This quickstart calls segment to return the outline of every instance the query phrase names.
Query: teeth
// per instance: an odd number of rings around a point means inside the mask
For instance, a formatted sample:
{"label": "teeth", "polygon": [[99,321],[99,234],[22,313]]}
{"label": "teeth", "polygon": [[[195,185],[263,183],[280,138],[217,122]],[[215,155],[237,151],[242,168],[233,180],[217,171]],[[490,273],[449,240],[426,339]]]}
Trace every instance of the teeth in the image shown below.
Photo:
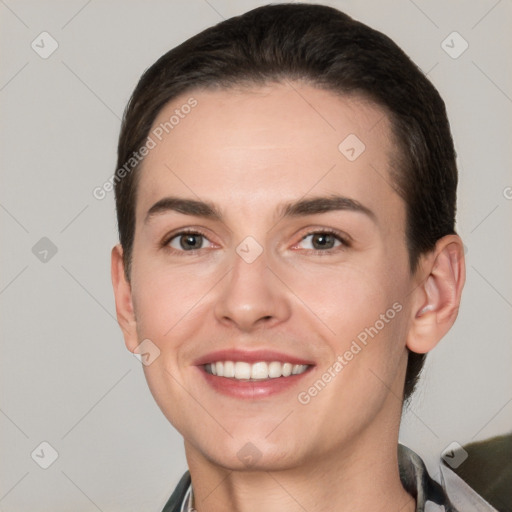
{"label": "teeth", "polygon": [[267,362],[262,361],[251,364],[246,362],[240,361],[235,362],[231,361],[219,361],[207,364],[204,366],[207,373],[221,377],[232,378],[240,380],[260,380],[277,378],[282,377],[288,377],[291,375],[298,375],[307,371],[308,365],[293,365],[290,363],[282,363],[277,361]]}
{"label": "teeth", "polygon": [[251,378],[254,379],[264,379],[268,378],[269,374],[268,365],[266,362],[260,362],[253,364],[251,370]]}
{"label": "teeth", "polygon": [[294,365],[292,369],[292,375],[296,375],[302,373],[302,365]]}
{"label": "teeth", "polygon": [[235,373],[234,377],[237,379],[250,379],[251,375],[251,366],[249,363],[245,362],[236,362],[235,365]]}
{"label": "teeth", "polygon": [[268,366],[268,374],[270,378],[274,378],[281,377],[282,373],[282,364],[279,362],[271,362]]}
{"label": "teeth", "polygon": [[228,361],[224,362],[224,377],[231,378],[235,377],[235,366],[233,362],[231,361]]}

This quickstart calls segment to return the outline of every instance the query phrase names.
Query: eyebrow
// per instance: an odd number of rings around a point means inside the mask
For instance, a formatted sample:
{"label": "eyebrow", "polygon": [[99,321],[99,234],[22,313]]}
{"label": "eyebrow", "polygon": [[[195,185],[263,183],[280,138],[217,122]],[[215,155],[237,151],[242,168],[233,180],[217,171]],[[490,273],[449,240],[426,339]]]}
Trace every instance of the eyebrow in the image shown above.
{"label": "eyebrow", "polygon": [[[299,217],[316,214],[320,214],[335,211],[351,211],[361,213],[367,216],[376,223],[376,216],[374,212],[356,200],[339,195],[334,194],[327,196],[320,196],[282,204],[277,207],[277,216],[281,218]],[[223,221],[223,216],[219,208],[211,202],[170,196],[161,199],[154,204],[148,211],[144,222],[146,223],[156,216],[163,213],[173,211],[187,215],[196,216],[219,221]]]}

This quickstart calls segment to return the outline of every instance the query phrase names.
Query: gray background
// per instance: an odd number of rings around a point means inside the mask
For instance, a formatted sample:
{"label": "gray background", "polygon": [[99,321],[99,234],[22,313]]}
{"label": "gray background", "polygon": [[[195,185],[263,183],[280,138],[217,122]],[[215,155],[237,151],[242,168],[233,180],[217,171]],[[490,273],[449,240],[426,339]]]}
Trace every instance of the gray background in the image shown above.
{"label": "gray background", "polygon": [[[91,193],[114,172],[116,143],[123,109],[142,71],[167,50],[206,27],[266,2],[244,0],[134,1],[109,0],[35,1],[0,0],[1,40],[0,96],[1,108],[1,163],[0,218],[2,237],[0,293],[2,335],[0,424],[1,438],[0,510],[5,512],[44,511],[159,511],[186,466],[181,438],[167,422],[150,396],[139,361],[126,350],[115,316],[109,269],[109,253],[116,240],[113,193],[100,202]],[[326,2],[391,36],[429,76],[446,100],[459,156],[460,176],[458,227],[467,247],[467,283],[457,324],[430,357],[420,387],[404,420],[400,439],[424,457],[434,476],[442,450],[453,441],[462,444],[510,431],[512,415],[511,361],[512,258],[511,91],[510,31],[512,12],[511,1],[339,1]],[[31,41],[50,49],[38,34],[47,30],[60,46],[45,60],[31,48]],[[38,466],[52,455],[42,442],[47,441],[60,455],[47,470]],[[444,50],[458,53],[464,42],[456,37],[443,41],[456,30],[470,46],[456,59]],[[57,254],[44,253],[46,236],[57,247]]]}

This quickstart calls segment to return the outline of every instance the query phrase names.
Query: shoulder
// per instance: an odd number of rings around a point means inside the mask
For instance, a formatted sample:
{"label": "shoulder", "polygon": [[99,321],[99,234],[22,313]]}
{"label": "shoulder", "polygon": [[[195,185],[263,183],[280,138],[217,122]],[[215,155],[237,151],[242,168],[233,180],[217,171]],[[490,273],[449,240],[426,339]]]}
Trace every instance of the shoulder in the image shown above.
{"label": "shoulder", "polygon": [[494,511],[499,510],[509,510],[512,502],[512,457],[512,434],[509,433],[461,446],[454,443],[450,450],[444,453],[441,468],[441,477],[448,494],[456,506],[462,510]]}
{"label": "shoulder", "polygon": [[422,459],[413,450],[399,444],[398,452],[400,475],[404,488],[417,499],[417,512],[465,512],[470,510],[481,512],[497,512],[497,510],[452,470],[446,464],[440,463],[440,483],[430,476]]}

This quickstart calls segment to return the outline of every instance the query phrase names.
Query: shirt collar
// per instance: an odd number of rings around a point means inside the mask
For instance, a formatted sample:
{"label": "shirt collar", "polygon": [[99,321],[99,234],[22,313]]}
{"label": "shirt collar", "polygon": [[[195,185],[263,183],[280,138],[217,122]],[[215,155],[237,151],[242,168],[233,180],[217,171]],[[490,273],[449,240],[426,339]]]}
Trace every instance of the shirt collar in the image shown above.
{"label": "shirt collar", "polygon": [[196,512],[195,508],[193,508],[193,496],[192,485],[190,484],[187,490],[181,506],[180,512]]}

